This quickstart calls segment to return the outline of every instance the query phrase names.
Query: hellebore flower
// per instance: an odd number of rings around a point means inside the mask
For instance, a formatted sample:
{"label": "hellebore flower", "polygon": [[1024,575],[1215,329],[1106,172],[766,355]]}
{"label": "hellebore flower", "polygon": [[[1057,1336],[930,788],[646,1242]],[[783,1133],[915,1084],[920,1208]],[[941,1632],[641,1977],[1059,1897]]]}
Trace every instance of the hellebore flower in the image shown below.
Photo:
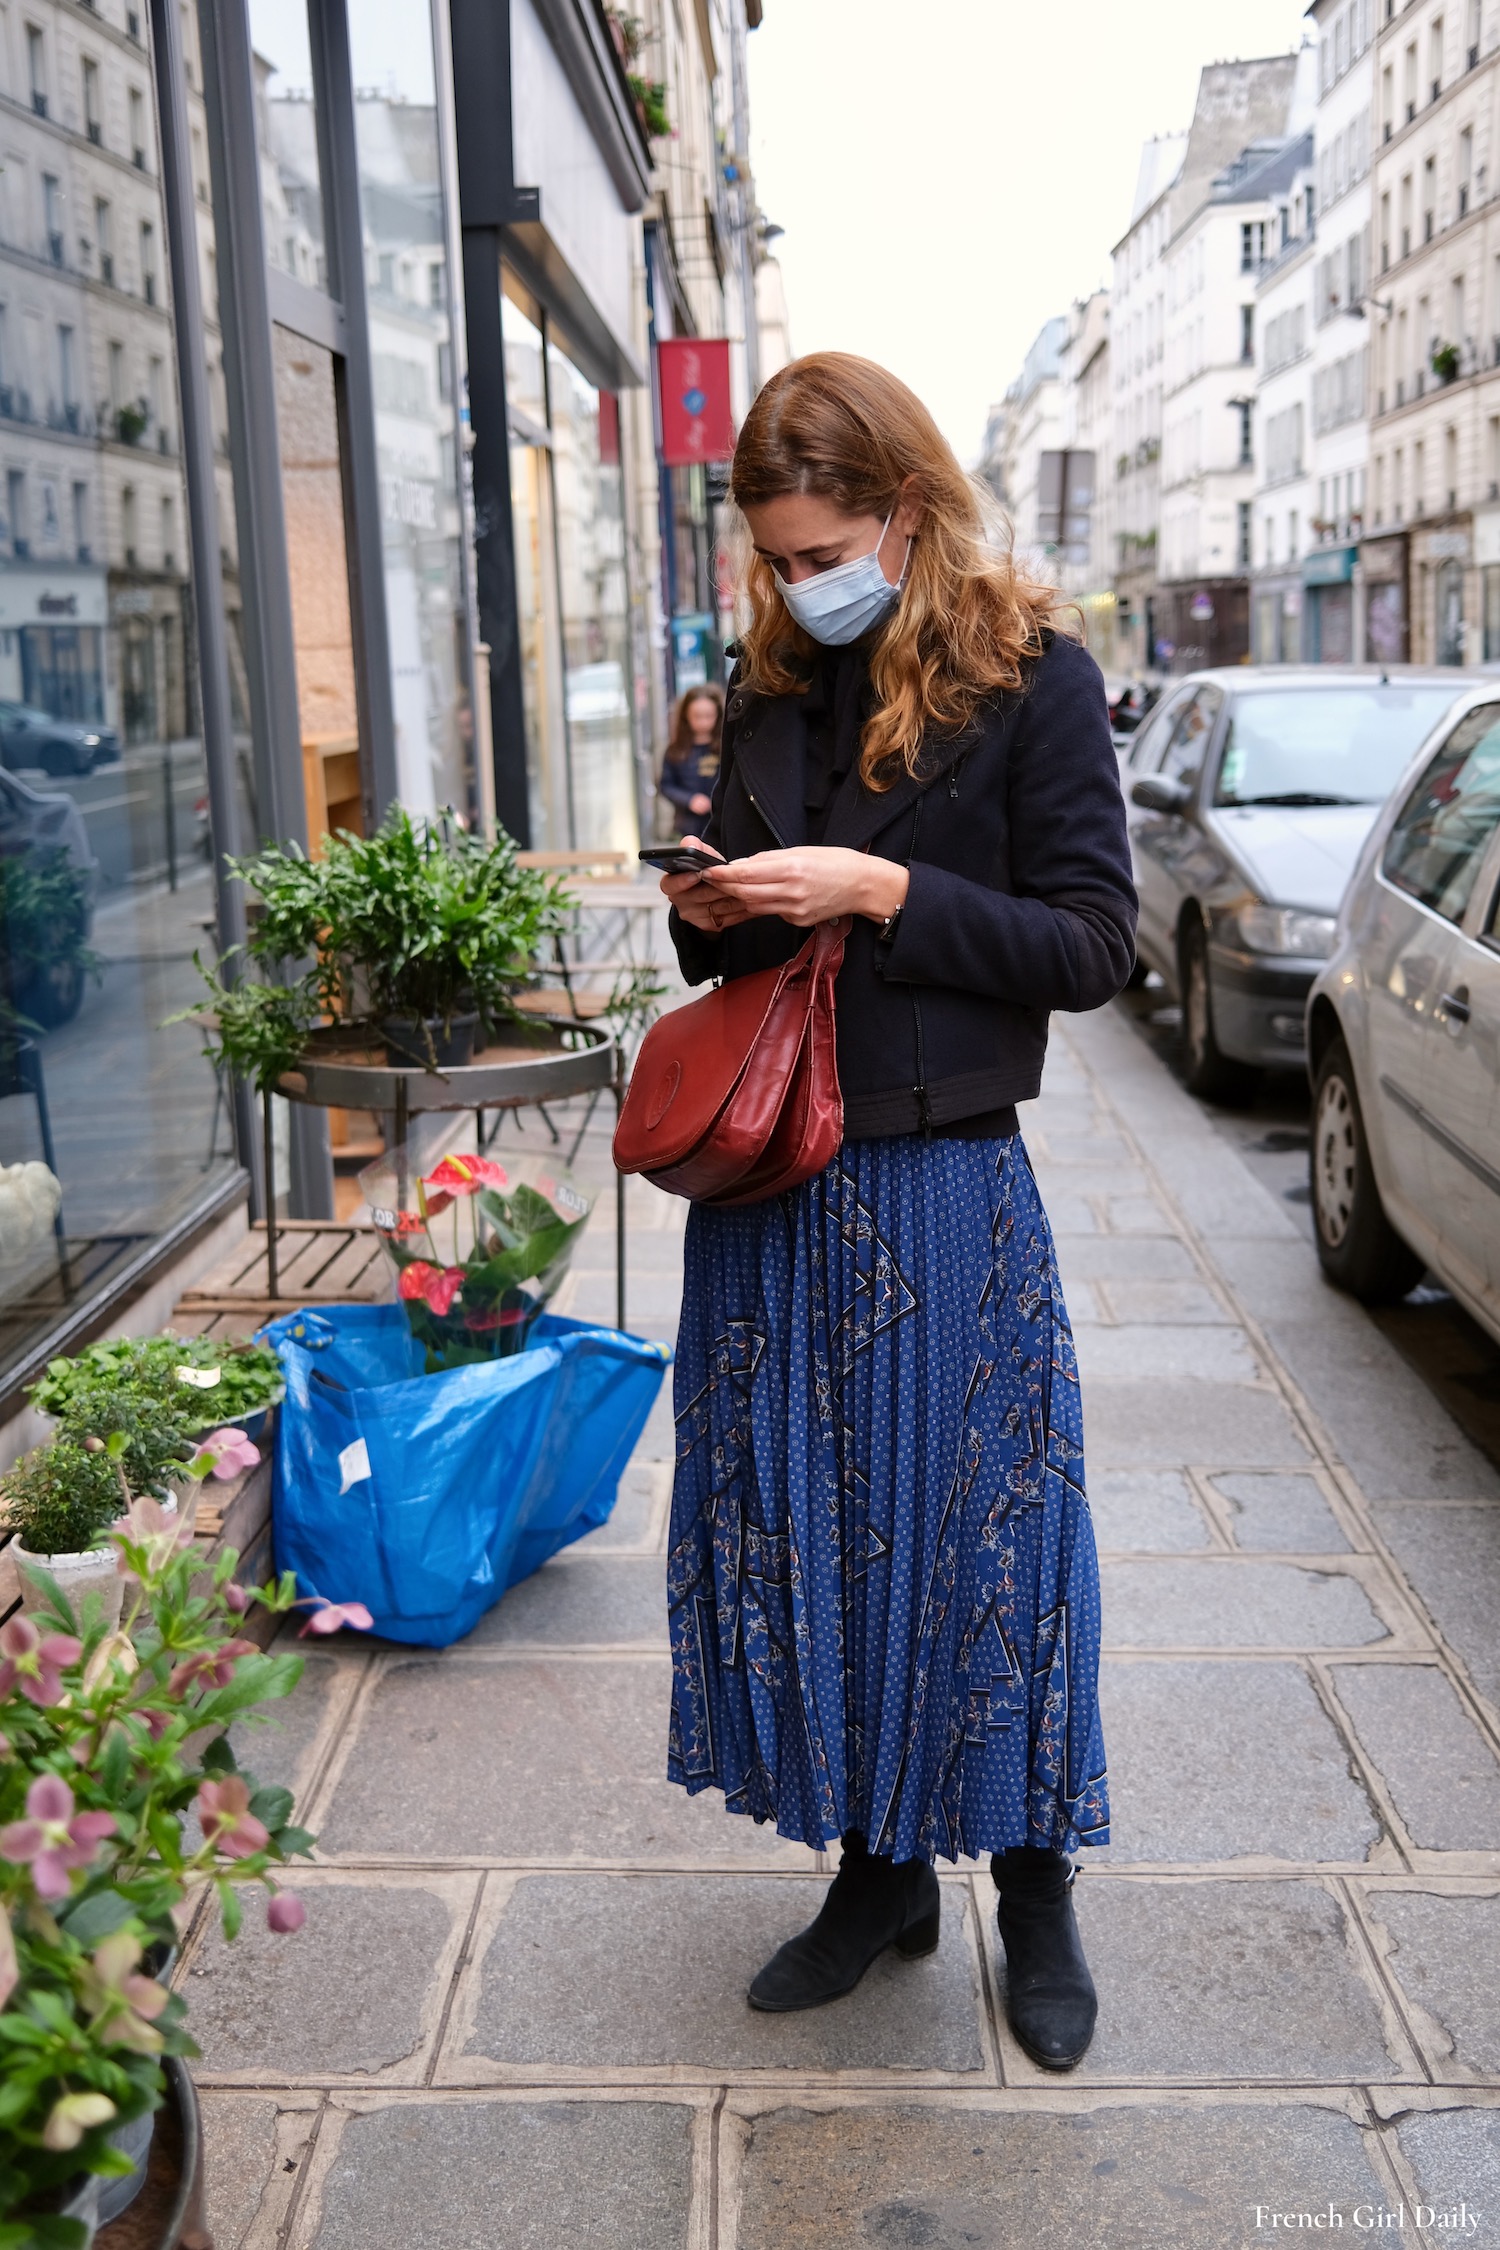
{"label": "hellebore flower", "polygon": [[73,1794],[66,1782],[56,1775],[44,1774],[32,1782],[26,1798],[27,1817],[0,1829],[0,1856],[19,1864],[30,1863],[36,1892],[43,1899],[61,1898],[69,1892],[69,1871],[89,1864],[101,1840],[116,1830],[115,1816],[107,1812],[76,1812]]}
{"label": "hellebore flower", "polygon": [[441,1270],[427,1261],[418,1260],[402,1269],[398,1287],[399,1298],[408,1301],[421,1298],[438,1316],[447,1316],[465,1280],[464,1267],[452,1266]]}
{"label": "hellebore flower", "polygon": [[155,2020],[167,2008],[169,1995],[163,1986],[137,1972],[142,1950],[140,1939],[123,1929],[105,1938],[96,1949],[80,1980],[85,2001],[93,2014],[94,2027],[105,2044],[123,2046],[142,2055],[159,2053],[163,2044],[162,2034],[155,2028]]}
{"label": "hellebore flower", "polygon": [[282,1890],[273,1895],[268,1904],[266,1916],[268,1928],[277,1934],[289,1934],[300,1930],[306,1922],[306,1907],[300,1896],[294,1892]]}
{"label": "hellebore flower", "polygon": [[219,1781],[209,1780],[200,1785],[195,1802],[206,1842],[230,1858],[247,1857],[266,1848],[269,1843],[269,1833],[263,1823],[249,1811],[249,1789],[239,1775],[230,1775]]}
{"label": "hellebore flower", "polygon": [[233,1426],[224,1426],[203,1438],[193,1466],[197,1467],[207,1459],[207,1470],[216,1480],[227,1481],[259,1464],[261,1457],[259,1449],[252,1443],[243,1429]]}
{"label": "hellebore flower", "polygon": [[43,1637],[28,1616],[17,1614],[0,1627],[0,1700],[10,1694],[13,1688],[38,1707],[45,1708],[59,1704],[64,1694],[60,1675],[66,1667],[77,1662],[81,1654],[81,1643],[72,1635],[52,1634]]}
{"label": "hellebore flower", "polygon": [[446,1191],[451,1195],[469,1195],[484,1187],[504,1188],[508,1183],[508,1176],[503,1167],[495,1161],[475,1155],[449,1155],[422,1183],[425,1189]]}
{"label": "hellebore flower", "polygon": [[226,1607],[235,1614],[244,1614],[250,1608],[250,1598],[246,1589],[235,1580],[229,1579],[221,1590],[222,1598]]}
{"label": "hellebore flower", "polygon": [[120,1551],[116,1567],[118,1574],[127,1578],[133,1575],[133,1568],[124,1551],[126,1545],[149,1547],[149,1567],[160,1568],[176,1549],[192,1544],[193,1528],[175,1513],[169,1515],[157,1500],[138,1496],[109,1535]]}
{"label": "hellebore flower", "polygon": [[365,1605],[355,1602],[340,1604],[326,1602],[317,1608],[301,1629],[298,1637],[305,1637],[309,1634],[328,1635],[346,1625],[362,1630],[372,1630],[373,1617]]}
{"label": "hellebore flower", "polygon": [[19,1969],[12,1928],[8,1912],[0,1909],[0,2011],[4,2008],[19,1979]]}
{"label": "hellebore flower", "polygon": [[228,1686],[233,1677],[236,1662],[242,1656],[258,1652],[256,1644],[247,1640],[233,1639],[224,1643],[216,1650],[203,1650],[173,1668],[167,1684],[167,1693],[179,1699],[192,1685],[199,1684],[216,1689]]}
{"label": "hellebore flower", "polygon": [[89,2130],[110,2120],[116,2115],[116,2105],[102,2093],[81,2092],[64,2095],[53,2106],[42,2132],[43,2147],[53,2152],[65,2152],[76,2148]]}

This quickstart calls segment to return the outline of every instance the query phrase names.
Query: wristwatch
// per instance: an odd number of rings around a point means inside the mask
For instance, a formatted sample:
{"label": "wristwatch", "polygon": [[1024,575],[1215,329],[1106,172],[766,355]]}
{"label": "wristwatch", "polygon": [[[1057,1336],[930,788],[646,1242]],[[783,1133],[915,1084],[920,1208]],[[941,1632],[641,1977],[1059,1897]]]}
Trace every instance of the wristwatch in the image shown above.
{"label": "wristwatch", "polygon": [[897,932],[903,913],[903,905],[899,905],[880,927],[877,933],[877,943],[888,943],[893,940]]}

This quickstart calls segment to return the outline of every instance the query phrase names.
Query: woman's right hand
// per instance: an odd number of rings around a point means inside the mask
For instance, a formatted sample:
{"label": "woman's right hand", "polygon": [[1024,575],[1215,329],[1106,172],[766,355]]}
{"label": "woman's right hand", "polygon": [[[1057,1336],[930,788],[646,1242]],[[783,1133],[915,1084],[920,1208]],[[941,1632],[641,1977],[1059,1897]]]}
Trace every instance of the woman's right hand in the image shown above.
{"label": "woman's right hand", "polygon": [[661,890],[685,921],[710,935],[716,935],[750,918],[746,909],[737,901],[727,896],[710,883],[691,874],[664,874],[660,884]]}

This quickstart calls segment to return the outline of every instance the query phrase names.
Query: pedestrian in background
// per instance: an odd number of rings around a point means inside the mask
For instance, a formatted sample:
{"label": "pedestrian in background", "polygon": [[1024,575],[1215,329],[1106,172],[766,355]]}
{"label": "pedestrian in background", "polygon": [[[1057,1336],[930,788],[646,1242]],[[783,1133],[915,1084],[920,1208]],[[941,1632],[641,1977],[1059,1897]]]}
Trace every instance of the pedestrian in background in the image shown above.
{"label": "pedestrian in background", "polygon": [[670,1549],[671,1778],[816,1848],[842,1841],[840,1868],[814,1923],[782,1945],[749,1987],[752,2007],[801,2010],[848,1992],[883,1949],[923,1956],[940,1940],[935,1859],[991,1854],[1013,2029],[1035,2061],[1065,2069],[1087,2050],[1098,2008],[1070,1897],[1073,1849],[1108,1841],[1107,1783],[1097,1700],[1099,1598],[1075,1354],[1047,1223],[1013,1106],[1038,1094],[1050,1011],[1098,1008],[1123,987],[1132,965],[1136,897],[1102,675],[1066,626],[1060,599],[987,539],[981,500],[923,405],[889,372],[846,354],[817,354],[782,369],[753,401],[734,458],[731,490],[750,537],[742,577],[747,610],[706,841],[727,864],[662,882],[687,980],[740,976],[789,959],[813,923],[853,916],[835,996],[845,1144],[827,1170],[774,1201],[691,1209],[675,1379],[678,1438]]}
{"label": "pedestrian in background", "polygon": [[704,685],[688,690],[676,702],[670,739],[663,760],[658,791],[673,806],[675,832],[680,836],[702,837],[710,813],[712,792],[719,768],[724,710],[723,695],[716,685]]}

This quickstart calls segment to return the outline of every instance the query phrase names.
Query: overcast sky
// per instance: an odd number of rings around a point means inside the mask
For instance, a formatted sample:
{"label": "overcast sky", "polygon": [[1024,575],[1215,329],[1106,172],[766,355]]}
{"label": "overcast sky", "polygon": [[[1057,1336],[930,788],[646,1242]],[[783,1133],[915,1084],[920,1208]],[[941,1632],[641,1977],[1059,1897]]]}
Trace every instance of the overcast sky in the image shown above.
{"label": "overcast sky", "polygon": [[765,0],[764,24],[749,37],[752,155],[761,207],[787,231],[777,247],[787,281],[793,349],[846,348],[886,363],[924,397],[964,460],[976,456],[988,403],[1003,394],[1042,322],[1109,277],[1109,250],[1127,227],[1141,141],[1188,126],[1200,68],[1213,60],[1284,53],[1300,44],[1306,0],[1065,0],[1048,8],[1017,0]]}

